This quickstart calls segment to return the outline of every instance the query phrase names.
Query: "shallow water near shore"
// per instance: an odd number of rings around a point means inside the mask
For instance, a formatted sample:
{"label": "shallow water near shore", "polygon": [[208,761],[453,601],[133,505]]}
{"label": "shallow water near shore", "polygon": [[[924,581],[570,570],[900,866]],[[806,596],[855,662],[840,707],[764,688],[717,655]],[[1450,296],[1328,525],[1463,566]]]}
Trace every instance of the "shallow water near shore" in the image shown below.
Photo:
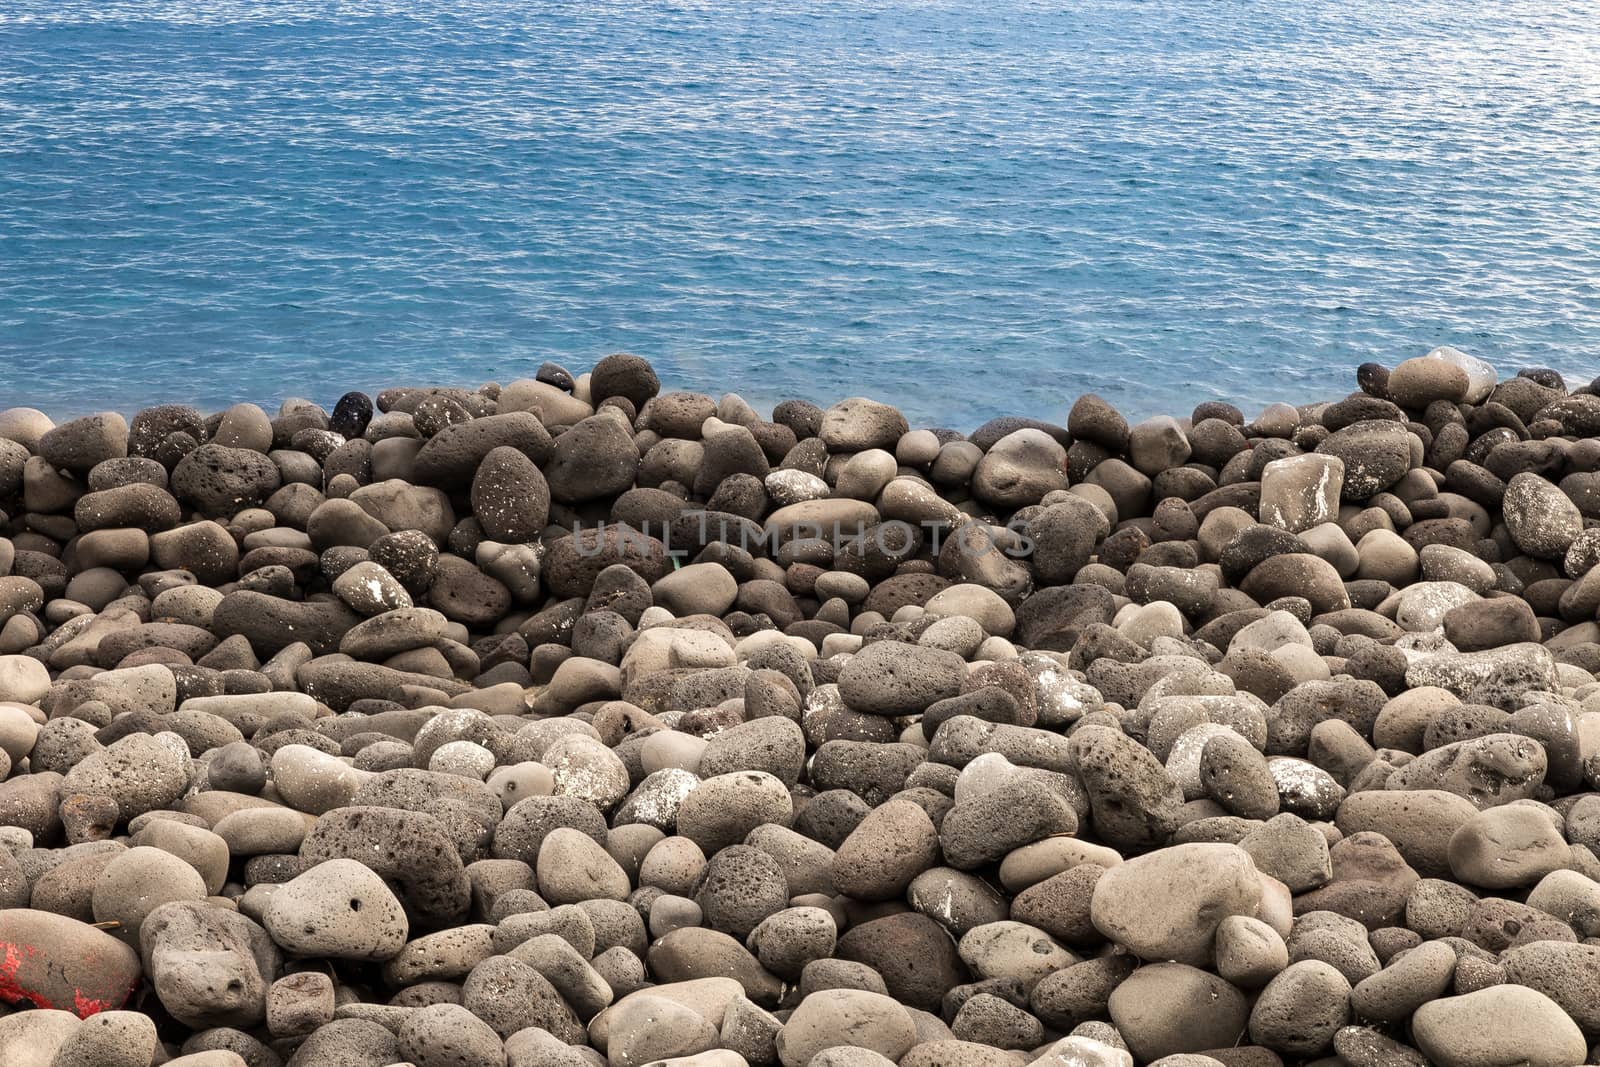
{"label": "shallow water near shore", "polygon": [[1062,420],[1073,396],[1095,390],[1132,415],[1184,410],[1212,395],[1251,405],[1343,395],[1356,362],[1395,362],[1447,342],[1507,368],[1549,364],[1585,381],[1600,371],[1600,40],[1581,4],[1291,3],[1095,0],[1056,8],[1029,3],[690,3],[404,4],[15,0],[0,9],[0,398],[62,415],[180,400],[208,407],[301,394],[328,404],[345,389],[525,378],[547,357],[580,369],[619,348],[650,356],[669,387],[738,391],[756,403],[865,393],[894,401],[916,422],[970,427],[1001,412]]}

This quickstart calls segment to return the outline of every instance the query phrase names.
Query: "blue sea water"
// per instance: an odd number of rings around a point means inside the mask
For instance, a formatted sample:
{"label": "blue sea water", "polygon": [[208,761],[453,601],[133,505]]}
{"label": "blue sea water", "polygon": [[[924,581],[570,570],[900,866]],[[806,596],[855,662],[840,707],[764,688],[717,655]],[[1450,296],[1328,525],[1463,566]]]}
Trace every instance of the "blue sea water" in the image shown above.
{"label": "blue sea water", "polygon": [[1359,361],[1394,362],[1447,342],[1508,368],[1547,364],[1584,378],[1600,373],[1600,19],[1592,5],[1561,0],[984,0],[511,1],[507,0],[6,0],[0,7],[0,407],[26,403],[62,415],[181,399],[208,407],[303,394],[328,403],[347,388],[516,379],[551,358],[578,369],[615,349],[651,356],[670,387],[737,391],[753,402],[866,394],[895,400],[919,423],[968,427],[999,412],[1062,419],[1076,394],[1096,390],[1133,415],[1185,411],[1200,398],[1306,401],[1349,391]]}

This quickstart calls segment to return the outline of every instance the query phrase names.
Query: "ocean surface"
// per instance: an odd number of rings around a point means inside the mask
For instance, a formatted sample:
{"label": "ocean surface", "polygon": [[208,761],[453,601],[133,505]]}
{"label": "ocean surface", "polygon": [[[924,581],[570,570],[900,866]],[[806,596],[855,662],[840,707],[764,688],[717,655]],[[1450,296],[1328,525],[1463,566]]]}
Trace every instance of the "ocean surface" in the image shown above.
{"label": "ocean surface", "polygon": [[1343,395],[1362,360],[1392,363],[1448,342],[1502,367],[1553,366],[1583,380],[1600,373],[1600,14],[1571,0],[1067,0],[742,0],[738,3],[241,0],[7,0],[0,4],[0,406],[33,405],[60,416],[174,400],[215,407],[402,384],[471,384],[529,376],[547,358],[580,370],[617,349],[653,358],[669,387],[738,392],[753,402],[866,394],[896,401],[917,423],[967,428],[1001,412],[1062,420],[1075,395],[1094,390],[1137,417],[1225,397],[1246,407]]}

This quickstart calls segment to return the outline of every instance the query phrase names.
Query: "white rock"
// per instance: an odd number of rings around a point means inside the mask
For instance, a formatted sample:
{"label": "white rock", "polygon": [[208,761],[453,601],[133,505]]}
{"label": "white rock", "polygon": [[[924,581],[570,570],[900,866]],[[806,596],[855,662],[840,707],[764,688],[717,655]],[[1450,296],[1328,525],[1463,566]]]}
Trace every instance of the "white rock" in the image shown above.
{"label": "white rock", "polygon": [[1395,621],[1402,629],[1413,632],[1428,632],[1442,627],[1445,614],[1457,606],[1481,599],[1478,594],[1459,582],[1419,582],[1396,594],[1386,602],[1393,605]]}
{"label": "white rock", "polygon": [[1128,1052],[1105,1043],[1081,1036],[1068,1036],[1047,1047],[1037,1058],[1029,1061],[1029,1067],[1134,1067],[1134,1060]]}
{"label": "white rock", "polygon": [[0,656],[0,701],[12,701],[24,704],[36,704],[49,692],[51,683],[48,670],[44,663],[29,656],[19,655]]}
{"label": "white rock", "polygon": [[1451,346],[1440,346],[1427,353],[1425,358],[1442,360],[1460,367],[1467,372],[1469,387],[1463,402],[1470,404],[1479,404],[1489,395],[1497,383],[1497,373],[1492,365],[1481,359],[1469,355]]}
{"label": "white rock", "polygon": [[764,486],[773,503],[778,507],[827,497],[832,491],[825,480],[808,472],[794,469],[784,469],[770,472],[764,480]]}

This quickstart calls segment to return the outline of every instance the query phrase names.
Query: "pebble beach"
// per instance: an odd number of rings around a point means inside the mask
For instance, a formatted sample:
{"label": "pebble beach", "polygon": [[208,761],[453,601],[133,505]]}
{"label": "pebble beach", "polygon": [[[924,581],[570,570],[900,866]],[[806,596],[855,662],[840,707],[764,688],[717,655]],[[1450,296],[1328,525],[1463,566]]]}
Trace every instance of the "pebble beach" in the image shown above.
{"label": "pebble beach", "polygon": [[1057,421],[1005,416],[961,430],[913,425],[888,396],[753,407],[721,381],[663,383],[647,359],[623,353],[474,388],[411,386],[209,411],[181,402],[57,421],[32,407],[0,410],[0,1067],[1573,1067],[1600,1059],[1600,385],[1444,349],[1351,370],[1348,396],[1243,411],[1225,398],[1134,423],[1098,395],[1063,393]]}

